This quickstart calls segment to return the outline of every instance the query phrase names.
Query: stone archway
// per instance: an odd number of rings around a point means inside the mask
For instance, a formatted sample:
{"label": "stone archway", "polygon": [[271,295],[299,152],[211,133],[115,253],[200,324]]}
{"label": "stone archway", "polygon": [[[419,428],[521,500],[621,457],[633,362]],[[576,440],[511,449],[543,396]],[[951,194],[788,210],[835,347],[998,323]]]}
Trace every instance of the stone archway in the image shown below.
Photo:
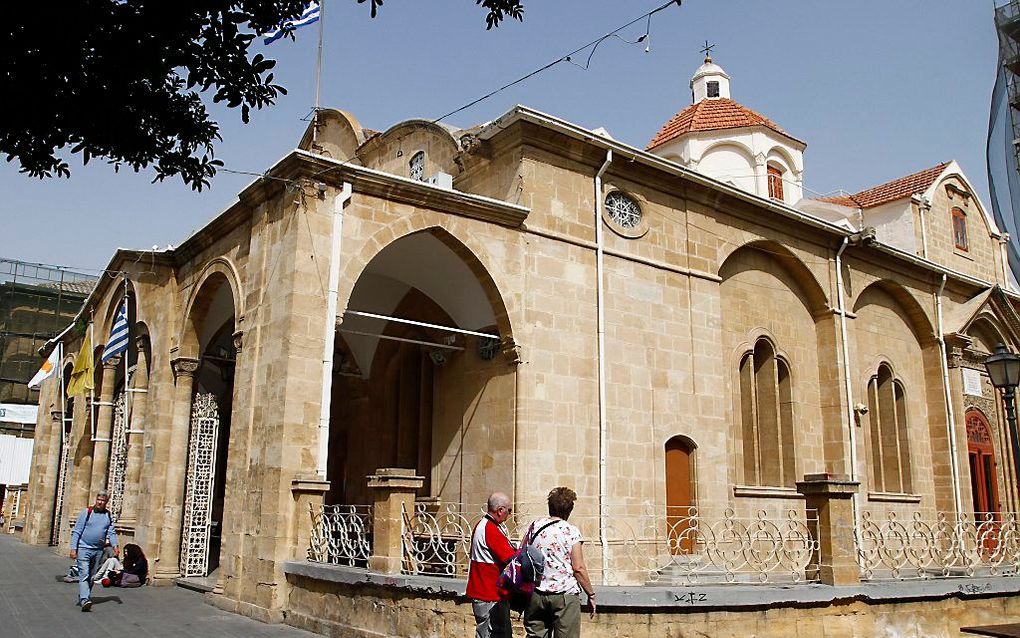
{"label": "stone archway", "polygon": [[488,490],[512,484],[512,432],[513,370],[501,353],[507,314],[502,299],[481,263],[464,245],[443,229],[430,229],[403,236],[376,253],[361,272],[352,289],[337,337],[327,473],[332,487],[326,502],[356,504],[371,502],[363,477],[380,467],[413,468],[427,480],[418,497],[454,502],[483,502]]}
{"label": "stone archway", "polygon": [[178,382],[185,378],[189,380],[186,399],[190,408],[187,412],[186,439],[182,436],[177,445],[172,445],[170,465],[183,464],[182,470],[183,500],[178,521],[170,521],[180,535],[179,574],[185,577],[202,577],[210,575],[219,567],[222,550],[226,472],[229,446],[236,351],[233,338],[238,321],[237,286],[228,268],[209,268],[189,300],[187,317],[179,348],[190,356],[179,360]]}

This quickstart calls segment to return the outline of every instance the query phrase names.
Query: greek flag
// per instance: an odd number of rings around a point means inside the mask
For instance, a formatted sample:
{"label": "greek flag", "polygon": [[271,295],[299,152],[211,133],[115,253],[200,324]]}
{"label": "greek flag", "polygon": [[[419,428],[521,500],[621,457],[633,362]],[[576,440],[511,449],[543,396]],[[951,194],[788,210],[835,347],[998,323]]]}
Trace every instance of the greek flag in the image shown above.
{"label": "greek flag", "polygon": [[127,310],[127,300],[125,299],[118,311],[112,327],[110,337],[104,349],[102,361],[105,362],[128,349],[129,332]]}
{"label": "greek flag", "polygon": [[319,2],[311,2],[297,19],[284,22],[277,28],[264,34],[264,44],[268,45],[281,38],[287,32],[288,28],[292,29],[317,22],[320,18],[321,12],[321,8]]}

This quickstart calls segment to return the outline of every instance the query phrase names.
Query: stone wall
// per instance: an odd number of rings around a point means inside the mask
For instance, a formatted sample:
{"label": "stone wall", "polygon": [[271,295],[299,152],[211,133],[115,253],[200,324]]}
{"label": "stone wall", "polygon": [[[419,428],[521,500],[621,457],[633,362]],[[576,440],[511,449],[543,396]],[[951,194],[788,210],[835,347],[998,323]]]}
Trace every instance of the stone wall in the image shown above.
{"label": "stone wall", "polygon": [[[779,638],[871,638],[879,635],[900,638],[956,638],[961,627],[1012,622],[1020,611],[1020,601],[1011,582],[1004,588],[983,581],[964,584],[951,580],[942,582],[902,583],[841,588],[811,587],[795,590],[750,586],[599,589],[599,612],[594,620],[582,613],[582,634],[589,638],[681,638],[689,636]],[[470,604],[463,596],[464,582],[433,578],[383,577],[349,570],[294,563],[287,565],[287,577],[292,586],[284,622],[325,636],[361,638],[434,638],[472,635],[474,627]],[[524,633],[514,613],[515,633]]]}

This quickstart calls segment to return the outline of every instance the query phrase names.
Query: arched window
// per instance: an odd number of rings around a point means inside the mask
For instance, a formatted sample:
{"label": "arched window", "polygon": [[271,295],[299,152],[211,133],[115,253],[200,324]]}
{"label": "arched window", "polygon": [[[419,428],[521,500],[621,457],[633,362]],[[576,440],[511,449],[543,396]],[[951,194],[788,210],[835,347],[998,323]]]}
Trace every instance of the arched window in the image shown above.
{"label": "arched window", "polygon": [[771,164],[767,166],[768,183],[769,197],[777,200],[784,201],[783,184],[784,171],[777,166]]}
{"label": "arched window", "polygon": [[966,213],[959,207],[952,208],[952,219],[954,243],[957,249],[965,251],[969,251],[969,242],[967,226],[967,220]]}
{"label": "arched window", "polygon": [[795,487],[796,477],[794,441],[792,383],[789,364],[776,354],[774,346],[766,339],[759,339],[752,350],[743,356],[740,363],[740,396],[744,482],[750,485]]}
{"label": "arched window", "polygon": [[409,173],[410,179],[418,181],[425,181],[425,151],[417,151],[411,158],[409,162]]}
{"label": "arched window", "polygon": [[908,439],[908,426],[905,393],[902,383],[894,378],[891,367],[884,363],[879,366],[877,374],[870,380],[868,390],[870,422],[871,454],[872,471],[875,491],[907,493],[912,492],[912,485]]}

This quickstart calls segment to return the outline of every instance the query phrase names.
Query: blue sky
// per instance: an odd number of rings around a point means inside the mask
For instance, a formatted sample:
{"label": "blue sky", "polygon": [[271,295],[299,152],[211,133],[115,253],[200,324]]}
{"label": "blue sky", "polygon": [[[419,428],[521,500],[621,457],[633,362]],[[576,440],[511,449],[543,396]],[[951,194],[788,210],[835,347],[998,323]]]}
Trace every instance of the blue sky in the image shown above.
{"label": "blue sky", "polygon": [[[599,47],[588,70],[563,63],[450,119],[449,124],[462,127],[494,119],[519,102],[590,128],[605,126],[617,140],[643,147],[667,118],[690,103],[689,78],[701,62],[704,40],[715,43],[714,59],[732,76],[732,97],[775,121],[807,144],[805,186],[815,192],[854,191],[951,159],[958,160],[986,203],[985,139],[997,51],[991,0],[860,0],[853,2],[806,0],[688,0],[656,15],[651,22],[651,50],[612,38]],[[407,118],[436,118],[554,59],[662,3],[648,0],[525,0],[525,20],[485,32],[483,12],[470,0],[388,0],[375,21],[356,0],[326,0],[326,45],[321,103],[351,111],[366,128],[384,129]],[[177,244],[231,203],[250,178],[221,172],[210,189],[196,194],[177,180],[151,184],[152,173],[114,172],[107,164],[71,158],[72,178],[40,181],[18,173],[14,164],[0,163],[0,218],[6,240],[0,256],[93,269],[105,266],[114,248]],[[290,91],[275,107],[253,114],[250,125],[241,125],[239,113],[216,109],[224,138],[216,154],[231,169],[261,172],[297,144],[314,100],[314,69],[317,26],[299,29],[297,42],[279,41],[263,51],[278,60],[276,79]],[[646,30],[643,22],[620,34],[633,41]]]}

